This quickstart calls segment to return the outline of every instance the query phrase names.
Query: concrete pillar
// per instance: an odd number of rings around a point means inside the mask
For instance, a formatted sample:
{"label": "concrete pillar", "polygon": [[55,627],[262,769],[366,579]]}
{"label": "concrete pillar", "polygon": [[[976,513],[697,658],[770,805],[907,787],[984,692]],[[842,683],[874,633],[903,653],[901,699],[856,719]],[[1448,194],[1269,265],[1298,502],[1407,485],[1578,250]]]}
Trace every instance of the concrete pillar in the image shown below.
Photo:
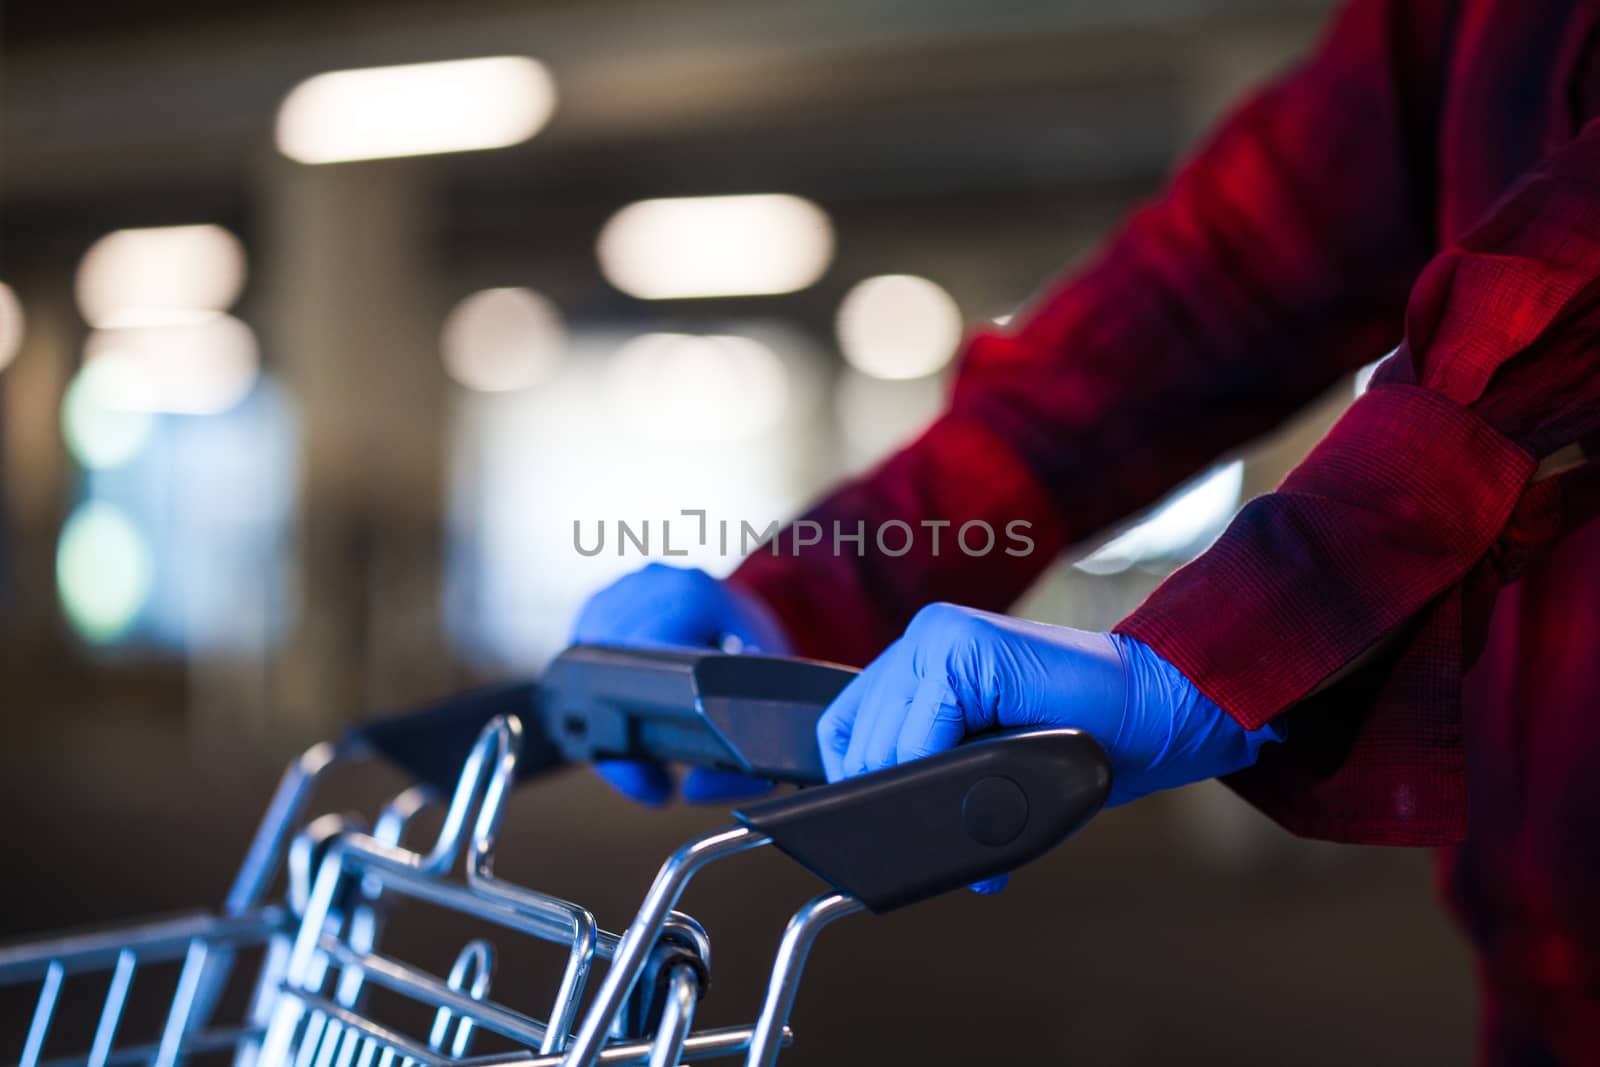
{"label": "concrete pillar", "polygon": [[69,497],[68,463],[62,439],[59,414],[63,395],[75,361],[72,349],[78,333],[73,308],[58,286],[53,300],[45,296],[52,287],[27,284],[34,279],[8,278],[18,291],[26,320],[24,340],[13,362],[0,373],[0,484],[3,488],[6,516],[4,557],[6,598],[9,603],[3,653],[17,663],[37,662],[42,651],[59,652],[61,632],[48,622],[55,618],[55,540]]}
{"label": "concrete pillar", "polygon": [[298,407],[302,459],[299,504],[299,610],[296,631],[281,655],[277,689],[280,708],[321,731],[354,712],[408,702],[449,688],[449,667],[440,622],[447,387],[435,350],[437,330],[428,281],[426,160],[309,167],[278,159],[271,164],[261,253],[267,312],[265,342]]}

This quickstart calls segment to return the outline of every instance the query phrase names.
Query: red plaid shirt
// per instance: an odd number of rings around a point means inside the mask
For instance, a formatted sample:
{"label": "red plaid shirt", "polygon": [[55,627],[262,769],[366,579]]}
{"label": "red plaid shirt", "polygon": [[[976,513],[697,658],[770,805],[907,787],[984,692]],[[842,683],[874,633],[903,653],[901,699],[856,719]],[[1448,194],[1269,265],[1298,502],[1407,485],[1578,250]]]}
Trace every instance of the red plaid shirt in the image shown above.
{"label": "red plaid shirt", "polygon": [[[851,532],[890,520],[1029,521],[1039,549],[1026,557],[921,551],[888,558],[867,538],[863,556],[820,545],[756,553],[733,578],[772,605],[806,654],[859,663],[871,658],[930,600],[1004,609],[1062,548],[1102,530],[1285,417],[1345,374],[1405,341],[1366,393],[1277,491],[1250,502],[1212,549],[1170,578],[1117,629],[1149,643],[1248,728],[1284,715],[1290,738],[1231,784],[1292,831],[1339,840],[1412,845],[1465,843],[1444,871],[1495,971],[1564,988],[1600,988],[1600,555],[1599,525],[1556,543],[1598,509],[1600,477],[1563,462],[1600,424],[1600,120],[1600,0],[1357,0],[1307,61],[1245,104],[1084,267],[1049,290],[1009,333],[980,333],[969,342],[947,413],[914,444],[820,503],[807,518]],[[1567,1027],[1561,1054],[1600,1063],[1600,1026]]]}

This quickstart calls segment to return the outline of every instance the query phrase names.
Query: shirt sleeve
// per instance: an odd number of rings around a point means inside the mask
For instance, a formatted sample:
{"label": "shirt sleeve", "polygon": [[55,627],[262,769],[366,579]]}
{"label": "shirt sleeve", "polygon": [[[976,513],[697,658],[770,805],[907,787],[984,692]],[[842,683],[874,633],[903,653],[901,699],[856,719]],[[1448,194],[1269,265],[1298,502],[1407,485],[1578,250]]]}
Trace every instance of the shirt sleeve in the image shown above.
{"label": "shirt sleeve", "polygon": [[[997,610],[1009,605],[1065,546],[1084,539],[1142,508],[1227,450],[1267,430],[1345,373],[1393,347],[1411,281],[1431,248],[1428,169],[1445,35],[1441,1],[1361,0],[1345,10],[1310,58],[1245,103],[1179,170],[1161,195],[1134,213],[1084,268],[1048,288],[1009,332],[979,333],[964,352],[948,410],[921,438],[863,478],[845,485],[752,555],[731,579],[771,605],[804,655],[863,663],[895,637],[920,605],[942,599]],[[986,526],[997,538],[984,552]]]}
{"label": "shirt sleeve", "polygon": [[[1277,491],[1249,504],[1211,550],[1175,574],[1117,629],[1154,647],[1248,728],[1259,725],[1301,699],[1403,625],[1415,622],[1436,644],[1447,628],[1449,676],[1434,670],[1429,688],[1459,690],[1463,638],[1473,620],[1461,618],[1460,585],[1492,552],[1514,518],[1527,526],[1529,506],[1560,499],[1533,478],[1540,461],[1594,438],[1600,414],[1600,125],[1597,121],[1517,183],[1479,225],[1428,264],[1414,287],[1406,314],[1406,342],[1376,375],[1374,384]],[[1444,630],[1428,614],[1451,616]],[[1586,476],[1581,466],[1562,478]]]}

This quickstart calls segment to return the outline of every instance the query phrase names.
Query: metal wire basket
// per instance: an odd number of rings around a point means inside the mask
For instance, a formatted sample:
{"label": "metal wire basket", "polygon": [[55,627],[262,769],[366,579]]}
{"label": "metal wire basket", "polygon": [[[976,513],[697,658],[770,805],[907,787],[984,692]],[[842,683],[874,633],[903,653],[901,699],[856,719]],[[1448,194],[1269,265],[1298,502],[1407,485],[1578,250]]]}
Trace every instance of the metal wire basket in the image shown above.
{"label": "metal wire basket", "polygon": [[[1073,730],[1050,730],[985,739],[944,755],[833,785],[824,782],[814,740],[815,719],[852,673],[830,665],[774,658],[578,647],[560,656],[539,682],[501,687],[358,728],[340,742],[313,747],[286,771],[220,915],[195,915],[0,949],[0,986],[38,986],[31,1021],[20,1042],[19,1067],[168,1067],[206,1057],[231,1056],[235,1067],[433,1067],[446,1064],[587,1067],[598,1063],[667,1065],[737,1055],[751,1065],[772,1065],[793,1036],[787,1024],[812,942],[825,925],[860,910],[885,911],[1012,869],[1058,844],[1097,811],[1109,790],[1110,772],[1095,742]],[[632,922],[620,936],[601,929],[587,908],[496,876],[494,852],[506,835],[506,801],[518,782],[567,763],[617,757],[670,759],[813,786],[749,804],[735,812],[733,825],[684,844],[664,861]],[[773,844],[832,887],[794,911],[778,944],[758,1018],[748,1025],[694,1030],[695,1011],[712,973],[711,941],[699,922],[675,908],[689,881],[709,863]],[[314,784],[330,766],[370,752],[388,758],[420,780],[389,802],[370,831],[342,815],[303,819]],[[405,899],[472,921],[475,930],[443,977],[385,952],[380,945],[390,907]],[[496,999],[491,988],[497,951],[526,937],[565,948],[565,966],[546,1010],[534,1014]],[[118,1043],[119,1028],[135,978],[161,963],[180,963],[164,1024],[155,1043]],[[65,1038],[53,1028],[64,983],[91,975],[106,983],[96,1026],[70,1053],[45,1054]],[[220,997],[246,951],[260,952],[243,1020],[216,1019]],[[450,795],[437,838],[424,850],[405,847],[406,828],[432,798]],[[370,1004],[375,990],[408,1006],[413,1030],[380,1019]],[[280,867],[287,867],[285,900],[262,902]],[[473,1052],[483,1032],[511,1051]]]}

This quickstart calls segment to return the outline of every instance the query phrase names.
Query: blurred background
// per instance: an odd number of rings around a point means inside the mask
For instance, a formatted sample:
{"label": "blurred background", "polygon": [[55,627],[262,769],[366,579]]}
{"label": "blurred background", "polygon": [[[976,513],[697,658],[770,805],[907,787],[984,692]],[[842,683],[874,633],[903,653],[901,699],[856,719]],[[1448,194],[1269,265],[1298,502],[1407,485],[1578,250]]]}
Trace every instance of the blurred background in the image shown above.
{"label": "blurred background", "polygon": [[[67,5],[9,0],[0,23],[0,820],[7,846],[0,885],[0,938],[219,901],[284,759],[356,718],[538,667],[558,649],[585,594],[641,562],[618,554],[619,522],[655,528],[687,507],[760,529],[907,440],[938,411],[961,332],[1012,313],[1042,282],[1082,257],[1229,103],[1305,49],[1330,11],[1327,0],[924,0],[455,0],[175,0]],[[1210,784],[1109,813],[994,900],[962,893],[882,920],[853,919],[824,934],[798,1004],[793,1063],[1398,1064],[1466,1062],[1474,1026],[1468,955],[1430,899],[1427,854],[1297,843]],[[1107,627],[1218,532],[1242,500],[1272,486],[1356,393],[1346,381],[1299,419],[1054,568],[1018,611],[1053,623]],[[591,905],[608,928],[623,926],[661,855],[720,813],[634,810],[583,774],[516,798],[503,871]],[[757,976],[808,879],[770,856],[722,871],[687,901],[717,944],[719,979],[705,1016],[716,1023],[753,1015]],[[395,783],[358,771],[335,802],[378,798]],[[736,560],[691,544],[689,561],[725,573]],[[0,1017],[0,1059],[21,1039],[14,1014]]]}

